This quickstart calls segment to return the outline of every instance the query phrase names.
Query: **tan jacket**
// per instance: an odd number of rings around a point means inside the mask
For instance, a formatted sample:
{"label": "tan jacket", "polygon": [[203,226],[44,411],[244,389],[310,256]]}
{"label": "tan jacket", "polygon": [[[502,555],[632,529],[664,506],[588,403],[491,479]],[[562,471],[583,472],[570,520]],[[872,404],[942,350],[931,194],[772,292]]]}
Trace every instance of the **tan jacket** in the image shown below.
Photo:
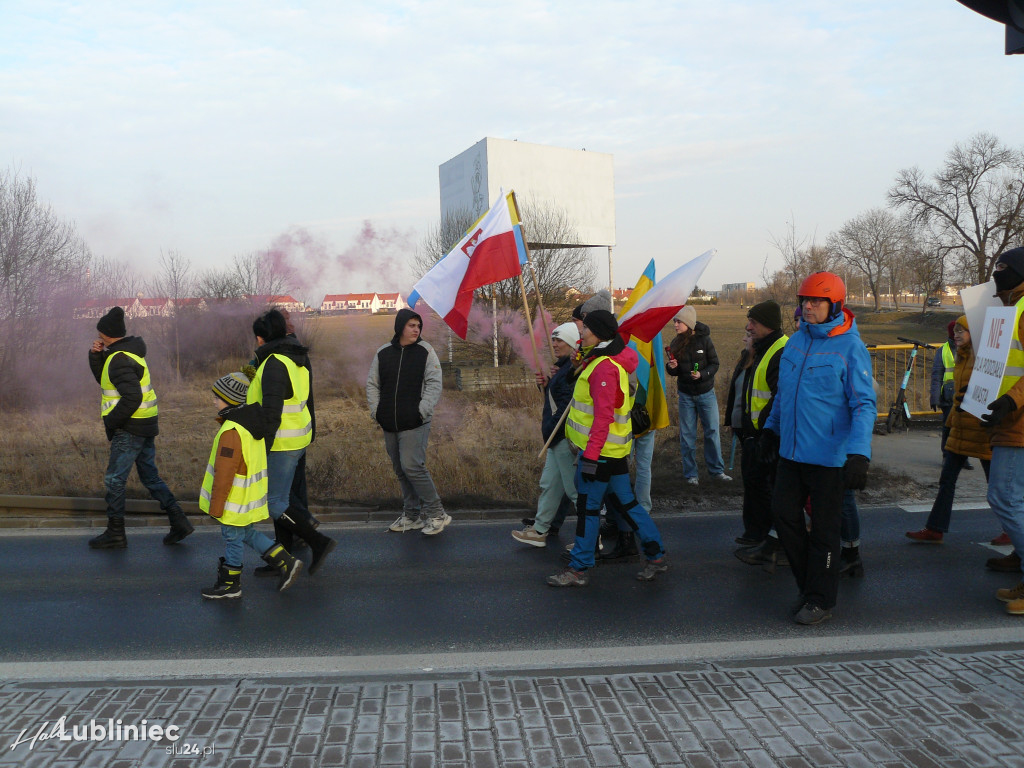
{"label": "tan jacket", "polygon": [[960,409],[972,371],[975,358],[972,344],[957,350],[953,381],[954,401],[945,425],[951,429],[945,445],[945,450],[958,454],[987,460],[991,458],[990,438],[992,430],[985,428],[977,417]]}
{"label": "tan jacket", "polygon": [[232,429],[222,433],[216,450],[216,456],[214,464],[214,477],[209,510],[209,514],[217,519],[223,515],[224,505],[226,501],[236,474],[247,475],[248,470],[243,457],[241,440],[236,430]]}

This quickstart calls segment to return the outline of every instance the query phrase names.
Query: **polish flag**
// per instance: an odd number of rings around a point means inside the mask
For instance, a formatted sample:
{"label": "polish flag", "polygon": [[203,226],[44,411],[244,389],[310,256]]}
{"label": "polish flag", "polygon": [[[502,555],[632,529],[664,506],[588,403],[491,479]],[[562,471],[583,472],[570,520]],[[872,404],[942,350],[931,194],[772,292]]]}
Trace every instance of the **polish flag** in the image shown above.
{"label": "polish flag", "polygon": [[409,296],[408,303],[412,308],[420,297],[445,320],[446,324],[461,338],[465,340],[468,327],[468,316],[476,289],[521,274],[521,264],[526,262],[526,249],[514,199],[514,191],[506,194],[502,192],[490,211],[473,224],[459,243],[420,279]]}
{"label": "polish flag", "polygon": [[684,305],[716,251],[711,249],[683,265],[655,284],[619,319],[619,333],[626,341],[631,336],[645,342],[650,342],[668,323]]}

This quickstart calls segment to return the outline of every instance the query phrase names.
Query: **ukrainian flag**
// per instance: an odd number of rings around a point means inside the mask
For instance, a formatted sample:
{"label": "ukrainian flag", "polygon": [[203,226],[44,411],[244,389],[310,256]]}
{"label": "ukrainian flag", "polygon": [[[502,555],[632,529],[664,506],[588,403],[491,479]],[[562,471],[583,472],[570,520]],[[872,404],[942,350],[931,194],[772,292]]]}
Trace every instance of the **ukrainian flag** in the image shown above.
{"label": "ukrainian flag", "polygon": [[[631,336],[629,344],[637,351],[639,359],[637,371],[638,386],[636,402],[646,405],[652,424],[651,429],[659,429],[669,426],[669,417],[664,369],[664,357],[661,333],[660,332],[649,342],[640,341],[636,336]],[[650,290],[656,282],[655,271],[655,261],[652,259],[635,285],[620,313],[620,318],[626,314],[640,298]]]}

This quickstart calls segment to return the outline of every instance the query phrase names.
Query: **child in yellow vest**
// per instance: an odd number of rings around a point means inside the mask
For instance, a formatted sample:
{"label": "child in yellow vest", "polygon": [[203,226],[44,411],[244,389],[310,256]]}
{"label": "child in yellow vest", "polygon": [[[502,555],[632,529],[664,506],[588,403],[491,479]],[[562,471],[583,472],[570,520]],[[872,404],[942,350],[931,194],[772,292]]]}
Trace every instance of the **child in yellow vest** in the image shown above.
{"label": "child in yellow vest", "polygon": [[209,599],[236,598],[241,597],[242,556],[245,544],[259,553],[265,562],[279,569],[278,591],[283,591],[292,585],[302,568],[302,562],[294,558],[280,545],[255,528],[255,523],[268,518],[267,493],[267,454],[264,440],[252,437],[260,422],[259,405],[245,405],[249,381],[244,374],[236,372],[218,379],[212,387],[218,412],[217,419],[221,426],[213,442],[199,501],[200,509],[219,520],[225,544],[225,557],[220,558],[217,583],[213,586],[202,590],[202,596]]}

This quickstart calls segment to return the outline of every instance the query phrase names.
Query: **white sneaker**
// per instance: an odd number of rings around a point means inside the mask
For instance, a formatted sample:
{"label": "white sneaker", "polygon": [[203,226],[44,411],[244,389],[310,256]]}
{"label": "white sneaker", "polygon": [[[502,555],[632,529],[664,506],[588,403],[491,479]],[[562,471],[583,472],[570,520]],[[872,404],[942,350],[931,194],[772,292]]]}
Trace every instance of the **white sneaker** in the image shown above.
{"label": "white sneaker", "polygon": [[724,473],[722,473],[713,476],[716,480],[726,482],[732,481],[733,479],[732,477]]}
{"label": "white sneaker", "polygon": [[451,523],[452,519],[447,513],[443,513],[441,517],[429,519],[422,527],[422,533],[425,535],[435,535],[440,533]]}
{"label": "white sneaker", "polygon": [[425,522],[421,519],[409,517],[403,513],[396,521],[389,526],[388,530],[394,532],[404,532],[410,530],[416,530],[424,528]]}
{"label": "white sneaker", "polygon": [[697,477],[692,477],[687,479],[687,484],[695,486],[699,485],[699,481]]}

